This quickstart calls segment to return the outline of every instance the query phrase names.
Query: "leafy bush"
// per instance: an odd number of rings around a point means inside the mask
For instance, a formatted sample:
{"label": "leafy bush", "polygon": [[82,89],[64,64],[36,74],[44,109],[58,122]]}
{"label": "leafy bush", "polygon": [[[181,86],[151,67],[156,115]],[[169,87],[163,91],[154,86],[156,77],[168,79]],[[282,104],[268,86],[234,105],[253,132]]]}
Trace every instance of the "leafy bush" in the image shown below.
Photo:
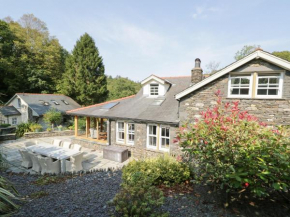
{"label": "leafy bush", "polygon": [[62,120],[62,116],[61,112],[56,110],[57,109],[52,108],[46,112],[43,116],[43,118],[46,123],[53,124],[60,124]]}
{"label": "leafy bush", "polygon": [[52,128],[47,128],[46,131],[48,132],[52,132]]}
{"label": "leafy bush", "polygon": [[5,128],[11,126],[10,124],[0,124],[0,127]]}
{"label": "leafy bush", "polygon": [[144,174],[140,173],[134,173],[132,177],[132,182],[129,184],[122,184],[122,187],[119,193],[115,197],[112,202],[115,207],[116,211],[123,216],[127,217],[132,216],[138,216],[143,217],[152,216],[168,216],[167,213],[158,212],[159,207],[164,204],[164,199],[163,192],[154,186],[151,185],[151,181],[145,177],[144,179]]}
{"label": "leafy bush", "polygon": [[201,114],[203,118],[192,125],[182,127],[177,137],[180,141],[181,146],[187,154],[195,159],[196,167],[198,174],[196,174],[196,181],[205,181],[221,188],[225,188],[229,191],[249,192],[259,196],[267,196],[272,191],[286,191],[289,189],[290,177],[290,146],[289,139],[284,136],[284,132],[280,130],[272,130],[263,123],[259,122],[257,118],[249,114],[245,111],[241,111],[238,107],[239,102],[227,103],[222,103],[220,92],[217,92],[217,104],[213,109],[209,109]]}
{"label": "leafy bush", "polygon": [[153,185],[157,185],[162,184],[168,185],[180,183],[185,181],[190,178],[190,172],[189,168],[186,164],[179,162],[174,158],[167,155],[163,156],[165,157],[160,157],[151,159],[147,159],[143,161],[132,161],[123,169],[123,173],[122,178],[125,183],[130,183],[135,173],[141,172],[145,177],[149,177]]}
{"label": "leafy bush", "polygon": [[28,122],[29,123],[22,123],[18,125],[17,124],[16,135],[17,137],[21,137],[25,134],[24,133],[30,132],[31,130],[30,128],[32,123]]}
{"label": "leafy bush", "polygon": [[30,131],[35,132],[40,131],[42,128],[43,127],[39,124],[35,123],[31,123],[30,126]]}
{"label": "leafy bush", "polygon": [[16,199],[17,199],[15,195],[17,195],[18,194],[16,190],[10,182],[9,182],[4,178],[0,176],[0,196],[1,200],[0,205],[0,216],[3,216],[11,213],[19,207],[11,200]]}

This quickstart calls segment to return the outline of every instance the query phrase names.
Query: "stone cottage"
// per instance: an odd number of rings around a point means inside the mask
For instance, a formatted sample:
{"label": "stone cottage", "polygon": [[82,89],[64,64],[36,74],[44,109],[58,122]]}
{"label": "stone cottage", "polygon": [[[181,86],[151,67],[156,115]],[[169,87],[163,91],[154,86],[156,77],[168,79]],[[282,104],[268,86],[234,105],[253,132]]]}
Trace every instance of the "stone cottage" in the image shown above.
{"label": "stone cottage", "polygon": [[289,88],[290,76],[290,63],[262,50],[257,50],[244,58],[233,63],[210,76],[203,76],[199,58],[195,60],[195,67],[191,72],[191,76],[175,77],[160,77],[152,75],[142,81],[142,88],[136,95],[73,110],[66,112],[75,117],[75,126],[78,126],[79,117],[84,117],[86,121],[86,129],[84,133],[76,127],[74,143],[101,149],[106,145],[110,145],[127,147],[135,158],[143,158],[168,153],[175,155],[180,153],[179,146],[173,140],[180,126],[186,122],[194,122],[195,118],[200,118],[200,112],[215,104],[215,91],[221,90],[224,101],[240,101],[240,106],[270,125],[282,124],[286,125],[290,124],[290,92]]}

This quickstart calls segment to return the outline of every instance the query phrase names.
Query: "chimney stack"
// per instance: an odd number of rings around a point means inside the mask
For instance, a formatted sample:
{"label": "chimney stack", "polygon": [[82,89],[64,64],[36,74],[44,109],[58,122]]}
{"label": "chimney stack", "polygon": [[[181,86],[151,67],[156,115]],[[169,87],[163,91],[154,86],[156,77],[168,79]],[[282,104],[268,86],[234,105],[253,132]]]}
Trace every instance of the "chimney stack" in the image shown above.
{"label": "chimney stack", "polygon": [[202,79],[202,73],[203,71],[200,66],[201,62],[202,61],[198,58],[196,58],[195,61],[195,69],[194,67],[191,71],[191,81],[192,85],[193,85],[201,81]]}

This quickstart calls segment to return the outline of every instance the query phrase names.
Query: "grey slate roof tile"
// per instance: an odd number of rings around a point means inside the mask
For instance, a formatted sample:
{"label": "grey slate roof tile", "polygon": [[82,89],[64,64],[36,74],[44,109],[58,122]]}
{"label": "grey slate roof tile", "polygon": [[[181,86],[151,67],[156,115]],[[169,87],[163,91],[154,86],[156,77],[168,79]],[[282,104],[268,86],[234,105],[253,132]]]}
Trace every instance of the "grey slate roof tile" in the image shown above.
{"label": "grey slate roof tile", "polygon": [[[22,93],[17,93],[17,95],[25,101],[29,106],[32,109],[40,116],[47,112],[50,108],[54,108],[59,111],[63,113],[64,113],[69,110],[70,110],[82,107],[79,104],[69,97],[61,94],[42,94]],[[40,102],[42,101],[50,103],[48,104],[50,105],[44,105]],[[52,101],[55,100],[60,105],[57,105]],[[63,100],[67,102],[68,104],[67,106],[63,101]]]}
{"label": "grey slate roof tile", "polygon": [[107,118],[118,119],[127,119],[139,121],[154,122],[160,122],[176,124],[179,123],[178,112],[178,101],[173,97],[178,93],[189,86],[191,81],[190,76],[186,76],[182,77],[171,77],[161,78],[167,80],[172,84],[166,95],[159,98],[165,101],[160,105],[151,105],[157,98],[150,98],[143,95],[143,89],[140,90],[135,96],[113,100],[120,103],[110,109],[102,109],[103,103],[70,111],[68,111],[68,114],[82,116],[90,116]]}
{"label": "grey slate roof tile", "polygon": [[20,115],[22,114],[13,106],[2,106],[4,107],[0,107],[0,113],[1,113],[5,116]]}

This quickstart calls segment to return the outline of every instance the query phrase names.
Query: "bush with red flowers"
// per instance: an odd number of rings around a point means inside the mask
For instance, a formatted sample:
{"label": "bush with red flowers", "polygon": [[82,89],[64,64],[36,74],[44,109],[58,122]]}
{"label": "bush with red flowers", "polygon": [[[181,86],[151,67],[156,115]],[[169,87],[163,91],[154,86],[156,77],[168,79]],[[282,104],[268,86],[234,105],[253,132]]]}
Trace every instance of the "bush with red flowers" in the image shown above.
{"label": "bush with red flowers", "polygon": [[279,130],[273,130],[264,123],[259,122],[257,118],[251,115],[246,111],[240,111],[239,106],[239,101],[228,103],[223,103],[219,92],[217,92],[217,105],[213,108],[201,113],[202,117],[193,124],[182,127],[177,137],[178,141],[186,154],[194,159],[194,164],[196,171],[195,182],[199,182],[204,181],[217,187],[233,192],[249,192],[259,196],[267,196],[272,191],[288,191],[290,183],[290,143],[288,137],[284,136],[283,129]]}

